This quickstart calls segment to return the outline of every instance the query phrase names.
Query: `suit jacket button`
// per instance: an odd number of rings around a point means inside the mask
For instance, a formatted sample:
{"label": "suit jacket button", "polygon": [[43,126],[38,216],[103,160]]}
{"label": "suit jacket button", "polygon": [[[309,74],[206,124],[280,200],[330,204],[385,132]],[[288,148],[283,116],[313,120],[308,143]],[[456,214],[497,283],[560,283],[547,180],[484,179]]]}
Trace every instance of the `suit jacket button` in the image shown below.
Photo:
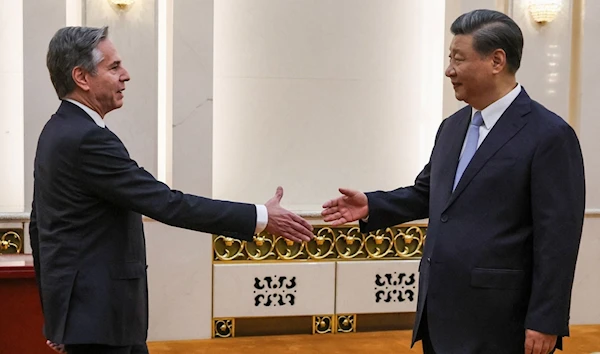
{"label": "suit jacket button", "polygon": [[448,216],[446,214],[442,214],[441,217],[441,222],[445,223],[446,222],[448,221]]}
{"label": "suit jacket button", "polygon": [[427,260],[427,261],[430,265],[431,261],[431,258],[428,257]]}

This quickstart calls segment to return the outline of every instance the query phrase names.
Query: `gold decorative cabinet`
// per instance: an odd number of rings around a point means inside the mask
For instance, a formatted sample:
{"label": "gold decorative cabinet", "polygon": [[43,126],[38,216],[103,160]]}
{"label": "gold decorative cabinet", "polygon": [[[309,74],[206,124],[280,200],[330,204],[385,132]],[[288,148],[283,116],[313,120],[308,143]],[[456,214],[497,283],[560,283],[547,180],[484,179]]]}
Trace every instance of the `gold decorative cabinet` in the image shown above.
{"label": "gold decorative cabinet", "polygon": [[378,323],[379,330],[382,322],[375,317],[379,314],[411,314],[415,312],[418,288],[418,266],[426,236],[426,224],[412,224],[393,227],[363,235],[357,226],[347,226],[336,227],[315,225],[315,239],[307,243],[295,244],[264,232],[255,236],[253,242],[246,242],[218,235],[213,235],[213,338],[235,337],[237,333],[252,333],[247,327],[256,327],[259,321],[264,328],[273,328],[268,334],[293,333],[307,333],[320,334],[357,332],[362,322],[365,330],[369,329],[368,323]]}

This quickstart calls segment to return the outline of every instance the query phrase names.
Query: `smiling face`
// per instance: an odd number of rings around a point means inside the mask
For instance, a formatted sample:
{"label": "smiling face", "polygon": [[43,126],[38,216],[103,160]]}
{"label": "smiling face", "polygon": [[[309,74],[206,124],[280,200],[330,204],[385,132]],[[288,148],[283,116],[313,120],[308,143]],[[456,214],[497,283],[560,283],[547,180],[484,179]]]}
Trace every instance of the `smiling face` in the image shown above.
{"label": "smiling face", "polygon": [[494,61],[493,55],[486,56],[479,53],[473,47],[473,35],[456,35],[453,39],[450,48],[450,61],[445,74],[452,82],[456,98],[471,105],[476,106],[479,101],[495,88],[495,75],[498,71]]}

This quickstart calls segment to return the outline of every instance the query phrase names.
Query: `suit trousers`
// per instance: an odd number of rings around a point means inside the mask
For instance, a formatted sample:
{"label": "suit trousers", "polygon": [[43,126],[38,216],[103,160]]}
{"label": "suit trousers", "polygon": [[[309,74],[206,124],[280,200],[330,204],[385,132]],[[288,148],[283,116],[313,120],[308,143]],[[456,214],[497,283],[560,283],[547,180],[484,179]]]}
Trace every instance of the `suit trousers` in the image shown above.
{"label": "suit trousers", "polygon": [[149,354],[148,349],[146,344],[142,345],[128,346],[119,346],[119,347],[103,345],[95,344],[79,344],[77,345],[66,345],[65,348],[67,354]]}
{"label": "suit trousers", "polygon": [[[422,346],[424,354],[439,354],[434,348],[432,343],[427,319],[428,315],[427,310],[427,305],[425,304],[419,330],[422,336]],[[549,354],[554,354],[557,349],[552,349]]]}
{"label": "suit trousers", "polygon": [[422,313],[422,317],[419,330],[422,336],[422,345],[424,354],[437,354],[433,346],[431,339],[428,324],[428,320],[427,305],[425,302],[424,308]]}

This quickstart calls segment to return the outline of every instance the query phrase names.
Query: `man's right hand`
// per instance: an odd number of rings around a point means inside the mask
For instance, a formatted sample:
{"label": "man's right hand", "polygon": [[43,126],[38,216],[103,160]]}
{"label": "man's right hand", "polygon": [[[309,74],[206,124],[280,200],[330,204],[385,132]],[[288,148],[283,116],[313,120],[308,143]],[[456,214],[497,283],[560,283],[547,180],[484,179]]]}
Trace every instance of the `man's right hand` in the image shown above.
{"label": "man's right hand", "polygon": [[324,210],[321,212],[325,222],[330,222],[335,226],[336,226],[362,219],[369,215],[368,200],[367,196],[360,191],[341,188],[339,190],[343,195],[339,198],[328,201],[323,206]]}
{"label": "man's right hand", "polygon": [[282,236],[287,239],[291,240],[295,242],[309,241],[314,238],[313,227],[305,220],[299,216],[287,210],[280,206],[280,202],[283,196],[283,188],[278,186],[275,196],[268,201],[265,205],[267,209],[268,217],[268,222],[265,230],[268,232],[277,236]]}

